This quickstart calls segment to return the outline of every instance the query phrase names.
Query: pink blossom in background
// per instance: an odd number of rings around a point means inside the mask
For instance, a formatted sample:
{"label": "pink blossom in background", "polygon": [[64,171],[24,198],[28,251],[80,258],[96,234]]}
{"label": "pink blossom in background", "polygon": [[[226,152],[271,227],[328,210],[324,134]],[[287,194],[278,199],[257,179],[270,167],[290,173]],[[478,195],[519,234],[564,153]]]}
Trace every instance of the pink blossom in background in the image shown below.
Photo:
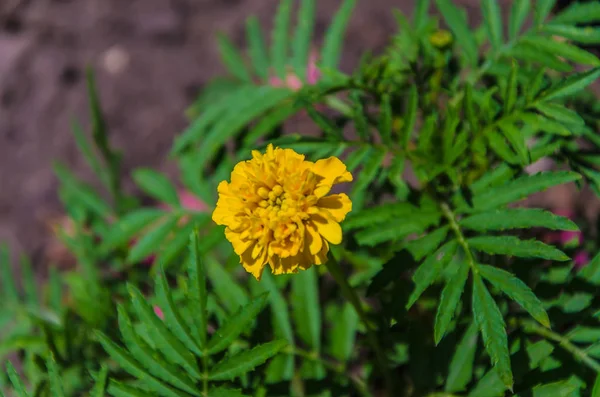
{"label": "pink blossom in background", "polygon": [[[584,241],[584,237],[582,231],[559,231],[557,232],[550,232],[546,237],[547,242],[554,243],[558,243],[562,246],[573,246],[578,247],[582,245]],[[588,251],[583,250],[578,250],[573,257],[574,264],[576,269],[580,269],[589,263],[590,259]],[[572,220],[575,218],[575,214],[572,210],[563,208],[561,209],[557,209],[553,211],[556,215],[562,216]]]}
{"label": "pink blossom in background", "polygon": [[[281,78],[274,76],[269,77],[268,84],[274,87],[286,87],[294,91],[298,91],[302,88],[303,84],[302,80],[297,75],[290,71],[283,82]],[[310,85],[316,84],[321,77],[321,73],[317,66],[318,55],[316,51],[311,51],[307,67],[306,82]]]}
{"label": "pink blossom in background", "polygon": [[154,311],[157,316],[162,320],[164,320],[164,313],[163,313],[161,308],[160,307],[155,305],[154,307]]}

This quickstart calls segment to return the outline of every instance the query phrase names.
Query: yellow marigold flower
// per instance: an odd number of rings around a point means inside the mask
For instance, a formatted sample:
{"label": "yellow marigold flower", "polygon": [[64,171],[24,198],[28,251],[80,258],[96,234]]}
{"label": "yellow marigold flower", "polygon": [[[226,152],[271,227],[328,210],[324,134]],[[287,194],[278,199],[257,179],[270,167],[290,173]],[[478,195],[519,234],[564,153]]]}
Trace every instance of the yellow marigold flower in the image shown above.
{"label": "yellow marigold flower", "polygon": [[438,48],[443,48],[447,46],[452,43],[453,37],[451,33],[445,30],[440,29],[436,31],[429,36],[429,40],[432,45]]}
{"label": "yellow marigold flower", "polygon": [[330,244],[340,244],[342,240],[342,231],[339,224],[352,209],[352,203],[346,194],[328,194],[334,184],[352,181],[352,175],[338,158],[332,157],[314,162],[306,161],[303,156],[290,149],[274,148],[270,143],[264,155],[256,150],[252,152],[252,159],[238,163],[231,174],[231,182],[223,181],[218,186],[219,200],[211,218],[218,224],[226,226],[225,236],[230,241],[244,268],[260,280],[264,267],[269,264],[273,274],[297,273],[299,269],[307,269],[314,264],[319,265],[325,263]]}

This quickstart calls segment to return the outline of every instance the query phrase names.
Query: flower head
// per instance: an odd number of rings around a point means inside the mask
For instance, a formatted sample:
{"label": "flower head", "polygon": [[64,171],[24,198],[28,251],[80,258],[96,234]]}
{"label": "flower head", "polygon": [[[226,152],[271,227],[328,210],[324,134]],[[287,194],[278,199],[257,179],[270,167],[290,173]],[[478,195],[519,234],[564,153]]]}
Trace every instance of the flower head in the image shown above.
{"label": "flower head", "polygon": [[329,194],[333,185],[352,181],[352,175],[338,158],[332,157],[314,162],[306,161],[303,156],[290,149],[275,148],[269,144],[265,154],[253,150],[251,160],[238,163],[231,174],[231,182],[223,181],[218,186],[219,199],[212,217],[217,224],[226,226],[225,236],[230,241],[244,268],[259,280],[266,263],[270,265],[273,274],[295,273],[299,270],[325,263],[330,244],[339,244],[342,240],[342,231],[339,224],[351,210],[352,204],[347,194]]}

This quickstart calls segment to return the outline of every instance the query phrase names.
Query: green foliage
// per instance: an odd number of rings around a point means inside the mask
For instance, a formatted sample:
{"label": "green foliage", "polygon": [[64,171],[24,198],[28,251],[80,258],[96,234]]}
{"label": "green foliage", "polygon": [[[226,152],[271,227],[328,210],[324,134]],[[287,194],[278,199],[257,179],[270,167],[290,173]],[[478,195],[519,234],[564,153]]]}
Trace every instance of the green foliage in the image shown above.
{"label": "green foliage", "polygon": [[[216,39],[226,75],[211,82],[187,110],[190,125],[175,139],[170,155],[180,167],[180,181],[142,165],[127,176],[121,170],[121,154],[111,146],[93,74],[87,71],[91,127],[73,122],[74,140],[98,183],[83,180],[59,162],[54,165],[60,197],[71,225],[56,232],[78,265],[66,272],[53,268],[43,289],[34,274],[38,263],[22,259],[15,278],[7,247],[0,250],[0,358],[19,359],[0,372],[0,391],[9,386],[16,396],[351,396],[473,396],[571,396],[598,395],[600,388],[600,293],[600,258],[594,225],[560,216],[531,204],[536,196],[563,184],[589,188],[600,197],[600,107],[588,88],[600,78],[600,60],[590,47],[600,43],[598,2],[575,2],[560,12],[554,0],[514,0],[506,13],[498,0],[481,0],[482,23],[475,30],[466,23],[472,19],[451,0],[418,0],[411,19],[396,11],[397,30],[382,53],[367,56],[348,74],[339,68],[356,0],[341,1],[322,37],[316,37],[316,0],[281,0],[268,33],[253,15],[246,22],[246,48],[238,48],[223,34]],[[274,275],[266,268],[260,282],[247,277],[221,228],[211,220],[219,184],[229,179],[234,166],[270,144],[295,150],[313,162],[333,155],[341,158],[354,178],[348,192],[353,208],[341,225],[345,234],[341,245],[330,245],[328,264],[291,275]],[[559,233],[586,234],[583,246],[549,241]],[[538,160],[552,160],[560,171],[531,172]],[[581,271],[574,259],[584,249],[594,257]],[[135,194],[125,193],[123,185],[136,186]],[[310,131],[289,130],[305,124]],[[190,205],[190,195],[204,206]]]}

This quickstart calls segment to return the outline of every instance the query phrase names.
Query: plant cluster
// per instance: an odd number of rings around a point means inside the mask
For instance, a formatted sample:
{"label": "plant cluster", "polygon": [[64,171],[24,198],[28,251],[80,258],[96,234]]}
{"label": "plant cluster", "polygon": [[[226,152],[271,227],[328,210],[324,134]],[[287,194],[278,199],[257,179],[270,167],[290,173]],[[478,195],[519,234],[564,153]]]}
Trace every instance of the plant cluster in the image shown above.
{"label": "plant cluster", "polygon": [[[224,35],[217,38],[227,76],[213,81],[187,110],[190,126],[176,138],[169,156],[179,165],[181,186],[155,170],[140,167],[127,176],[122,167],[122,154],[111,146],[92,71],[87,74],[91,119],[89,134],[78,122],[72,125],[77,146],[104,189],[98,192],[58,162],[54,167],[60,182],[59,195],[72,226],[58,233],[78,263],[74,269],[60,272],[54,268],[40,289],[26,257],[20,263],[20,282],[12,275],[7,247],[0,256],[0,359],[12,357],[0,374],[0,395],[21,396],[207,397],[270,396],[600,396],[600,244],[593,224],[579,224],[545,209],[523,205],[523,198],[569,182],[600,195],[600,106],[588,87],[600,77],[600,59],[588,48],[600,42],[600,2],[576,3],[553,15],[555,0],[514,0],[505,19],[496,0],[481,0],[482,24],[471,31],[465,12],[450,0],[418,0],[411,18],[395,11],[398,29],[382,54],[367,54],[350,74],[339,69],[345,33],[356,0],[343,0],[327,29],[319,49],[313,43],[316,0],[280,0],[268,46],[257,18],[247,19],[247,49],[237,49]],[[579,234],[581,226],[587,239],[556,246],[549,243],[548,230]],[[293,117],[311,120],[312,131],[290,131]],[[531,172],[533,163],[551,159],[557,171]],[[132,177],[143,198],[124,192],[123,180]],[[334,184],[348,181],[345,193],[329,192]],[[591,254],[589,261],[572,260],[583,250]],[[291,14],[298,2],[296,24]]]}

